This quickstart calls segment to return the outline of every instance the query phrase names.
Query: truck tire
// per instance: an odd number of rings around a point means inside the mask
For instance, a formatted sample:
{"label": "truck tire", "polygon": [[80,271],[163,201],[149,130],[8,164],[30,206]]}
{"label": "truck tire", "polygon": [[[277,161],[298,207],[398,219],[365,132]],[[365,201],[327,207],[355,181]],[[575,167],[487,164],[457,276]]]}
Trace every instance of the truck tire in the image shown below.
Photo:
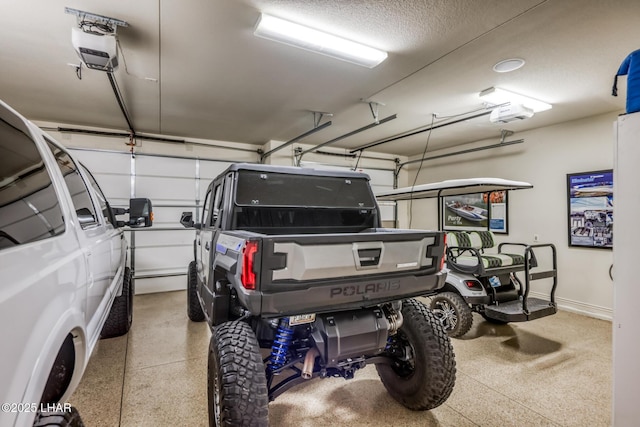
{"label": "truck tire", "polygon": [[38,412],[34,421],[33,427],[84,427],[84,424],[76,408],[72,406],[70,411],[58,411]]}
{"label": "truck tire", "polygon": [[233,321],[224,323],[216,327],[210,341],[208,361],[208,401],[209,425],[218,427],[245,426],[268,426],[268,395],[265,370],[256,336],[248,324],[240,321]]}
{"label": "truck tire", "polygon": [[440,322],[449,336],[455,338],[462,336],[468,332],[472,326],[473,318],[472,312],[469,306],[460,295],[453,292],[444,292],[431,297],[430,308],[436,317]]}
{"label": "truck tire", "polygon": [[197,273],[195,261],[191,261],[188,266],[187,285],[187,302],[188,316],[191,321],[197,322],[201,322],[205,320],[205,316],[199,301],[197,294]]}
{"label": "truck tire", "polygon": [[428,410],[438,407],[447,400],[453,389],[455,381],[456,367],[454,352],[449,338],[439,321],[427,307],[414,299],[403,301],[402,313],[404,318],[403,325],[391,339],[387,351],[392,360],[391,364],[380,363],[375,366],[383,384],[391,396],[404,406],[412,410]]}
{"label": "truck tire", "polygon": [[135,292],[132,275],[130,268],[126,267],[124,272],[124,276],[121,295],[115,298],[108,317],[101,332],[101,338],[110,338],[125,335],[130,329],[132,323],[133,313],[133,299]]}

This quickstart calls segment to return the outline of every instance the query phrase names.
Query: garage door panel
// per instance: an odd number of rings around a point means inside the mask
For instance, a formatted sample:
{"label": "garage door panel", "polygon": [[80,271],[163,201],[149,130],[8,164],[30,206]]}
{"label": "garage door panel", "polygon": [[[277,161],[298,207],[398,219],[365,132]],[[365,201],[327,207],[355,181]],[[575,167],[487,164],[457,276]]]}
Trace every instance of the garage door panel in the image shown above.
{"label": "garage door panel", "polygon": [[186,204],[192,204],[195,196],[195,184],[193,179],[177,178],[169,178],[144,176],[136,175],[136,195],[138,195],[149,198],[156,204],[174,204],[178,202],[182,202]]}
{"label": "garage door panel", "polygon": [[195,230],[191,229],[177,230],[161,230],[152,228],[145,231],[136,232],[136,247],[139,248],[153,246],[173,247],[177,245],[181,246],[188,245],[192,247],[195,236]]}
{"label": "garage door panel", "polygon": [[185,266],[183,274],[175,276],[146,278],[137,278],[135,281],[136,294],[141,294],[163,292],[186,289],[186,268]]}
{"label": "garage door panel", "polygon": [[130,176],[112,174],[96,173],[92,173],[108,201],[113,206],[128,206],[131,192],[130,189]]}
{"label": "garage door panel", "polygon": [[136,276],[155,275],[178,273],[184,273],[189,263],[193,257],[193,248],[192,243],[186,244],[177,244],[170,247],[149,247],[139,246],[136,241],[135,266]]}
{"label": "garage door panel", "polygon": [[199,175],[202,180],[206,181],[206,185],[215,178],[221,173],[225,171],[231,164],[230,162],[224,162],[204,160],[200,160],[200,166]]}
{"label": "garage door panel", "polygon": [[[180,223],[181,216],[183,212],[191,212],[195,214],[196,205],[188,206],[189,205],[168,207],[153,205],[154,219],[153,225],[155,228],[178,227],[183,227]],[[194,222],[198,219],[194,218]]]}
{"label": "garage door panel", "polygon": [[170,158],[152,156],[138,155],[136,158],[136,176],[149,176],[172,177],[187,178],[194,179],[196,176],[196,159]]}
{"label": "garage door panel", "polygon": [[110,174],[130,176],[131,166],[131,156],[127,153],[113,153],[105,151],[70,149],[72,155],[88,168],[94,175],[99,174]]}
{"label": "garage door panel", "polygon": [[[197,200],[201,201],[210,182],[231,163],[177,158],[161,158],[149,156],[138,156],[136,166],[136,195],[150,198],[154,205],[154,227],[148,231],[136,233],[136,277],[153,276],[170,276],[151,279],[142,279],[142,287],[137,285],[138,292],[154,292],[184,288],[186,268],[193,257],[193,242],[195,238],[195,230],[162,230],[162,228],[182,227],[179,222],[182,212],[189,211],[195,214],[201,212],[201,208],[196,208]],[[182,275],[177,278],[172,275]]]}

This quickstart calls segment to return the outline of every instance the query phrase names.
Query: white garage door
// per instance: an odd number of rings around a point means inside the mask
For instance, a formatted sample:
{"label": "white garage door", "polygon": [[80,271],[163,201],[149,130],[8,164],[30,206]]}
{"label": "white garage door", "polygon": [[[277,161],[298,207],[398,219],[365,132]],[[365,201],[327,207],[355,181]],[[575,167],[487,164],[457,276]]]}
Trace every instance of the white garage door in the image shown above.
{"label": "white garage door", "polygon": [[[154,227],[134,230],[126,232],[130,247],[131,265],[135,267],[136,293],[148,293],[184,289],[186,285],[186,269],[193,256],[194,230],[182,227],[179,222],[182,212],[191,211],[198,217],[208,184],[230,165],[231,161],[144,154],[137,154],[132,157],[130,153],[90,149],[72,149],[73,154],[90,169],[113,207],[128,207],[129,197],[146,197],[152,201],[154,213]],[[364,169],[357,170],[369,174],[374,193],[394,188],[394,171],[390,169]],[[383,226],[394,226],[396,214],[394,201],[380,203]],[[349,169],[341,167],[302,162],[303,167],[334,169]]]}
{"label": "white garage door", "polygon": [[111,152],[99,150],[72,149],[75,156],[90,169],[113,206],[128,207],[129,197],[147,197],[153,202],[154,220],[153,227],[133,230],[126,234],[131,247],[130,258],[135,269],[136,293],[145,293],[184,289],[186,285],[186,271],[189,263],[193,258],[193,243],[195,231],[181,226],[179,222],[182,212],[190,211],[197,215],[207,187],[211,180],[228,167],[232,162],[214,160],[144,154],[136,154],[133,158],[129,153]]}

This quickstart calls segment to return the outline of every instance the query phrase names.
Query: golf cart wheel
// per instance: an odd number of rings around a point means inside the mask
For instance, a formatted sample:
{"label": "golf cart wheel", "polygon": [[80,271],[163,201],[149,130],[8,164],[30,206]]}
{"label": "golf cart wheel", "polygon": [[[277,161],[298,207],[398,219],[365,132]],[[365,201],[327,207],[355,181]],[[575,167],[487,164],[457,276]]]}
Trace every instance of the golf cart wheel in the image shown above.
{"label": "golf cart wheel", "polygon": [[191,261],[188,266],[187,285],[187,306],[189,319],[195,322],[200,322],[205,320],[205,316],[199,301],[197,294],[197,274],[195,261]]}
{"label": "golf cart wheel", "polygon": [[382,363],[376,365],[376,369],[383,384],[391,396],[404,406],[412,410],[429,410],[437,407],[444,403],[450,395],[454,387],[456,370],[455,357],[450,340],[439,321],[427,307],[414,299],[403,301],[402,313],[404,320],[401,328],[391,337],[386,353],[392,361],[388,364]]}
{"label": "golf cart wheel", "polygon": [[449,336],[456,338],[465,334],[470,330],[473,321],[472,312],[469,306],[460,295],[453,292],[443,292],[432,297],[430,307],[436,317],[441,323]]}
{"label": "golf cart wheel", "polygon": [[265,370],[256,336],[248,324],[240,321],[233,321],[224,323],[216,327],[210,341],[208,361],[208,401],[209,423],[210,427],[253,426],[268,426],[268,395]]}
{"label": "golf cart wheel", "polygon": [[122,288],[122,292],[120,296],[115,297],[107,319],[101,331],[101,338],[109,338],[118,337],[127,334],[131,327],[133,315],[133,299],[135,292],[132,272],[129,267],[125,267]]}

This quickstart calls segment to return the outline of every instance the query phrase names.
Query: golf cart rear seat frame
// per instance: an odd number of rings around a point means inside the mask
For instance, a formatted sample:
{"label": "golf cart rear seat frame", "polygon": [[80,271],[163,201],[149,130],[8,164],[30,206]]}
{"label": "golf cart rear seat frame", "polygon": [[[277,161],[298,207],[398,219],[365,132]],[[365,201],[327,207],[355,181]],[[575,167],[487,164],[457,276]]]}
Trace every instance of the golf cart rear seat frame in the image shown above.
{"label": "golf cart rear seat frame", "polygon": [[[525,264],[525,256],[521,254],[508,253],[502,252],[502,246],[509,245],[526,247],[529,245],[518,243],[501,243],[498,247],[498,253],[485,253],[485,249],[491,249],[495,247],[494,234],[490,231],[456,231],[447,233],[447,262],[450,267],[460,272],[484,277],[524,270]],[[530,266],[534,268],[538,264],[534,256],[531,252]]]}
{"label": "golf cart rear seat frame", "polygon": [[[513,273],[513,277],[520,285],[522,292],[522,307],[525,315],[528,315],[527,301],[530,288],[530,280],[553,278],[553,283],[550,294],[550,302],[555,308],[555,292],[557,285],[557,264],[556,249],[553,244],[545,244],[529,245],[522,243],[514,243],[504,242],[499,244],[497,253],[487,255],[483,250],[495,247],[495,240],[492,231],[457,231],[447,233],[447,266],[453,270],[468,274],[472,274],[478,277],[490,277]],[[532,273],[530,269],[539,266],[533,248],[549,248],[552,252],[552,270]],[[524,248],[523,255],[501,252],[504,246],[520,246]],[[515,273],[524,271],[524,287]]]}

